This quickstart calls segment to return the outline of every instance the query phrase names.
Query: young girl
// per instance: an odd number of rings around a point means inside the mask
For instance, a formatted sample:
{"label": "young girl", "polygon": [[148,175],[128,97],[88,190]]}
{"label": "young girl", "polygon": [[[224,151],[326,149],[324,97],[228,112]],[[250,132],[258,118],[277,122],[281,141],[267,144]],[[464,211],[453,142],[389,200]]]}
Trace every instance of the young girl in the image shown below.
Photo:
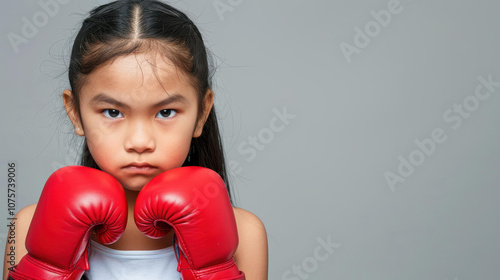
{"label": "young girl", "polygon": [[[224,181],[230,194],[220,136],[213,102],[214,94],[211,88],[211,75],[203,39],[197,28],[185,14],[164,3],[153,0],[120,0],[95,8],[84,22],[74,42],[69,69],[69,78],[71,89],[63,91],[63,102],[76,134],[85,138],[81,164],[106,172],[118,180],[125,192],[128,208],[128,218],[125,231],[117,241],[110,245],[103,244],[92,234],[88,251],[89,269],[82,277],[87,279],[180,279],[172,240],[174,230],[163,238],[151,239],[141,232],[134,221],[134,206],[141,189],[153,178],[166,171],[185,166],[202,166],[216,171]],[[233,256],[238,269],[244,272],[247,280],[267,280],[268,259],[266,231],[260,219],[244,209],[233,207],[238,233],[239,244]],[[36,204],[21,209],[16,215],[15,246],[16,265],[27,253],[25,245],[26,236],[36,208]],[[154,270],[156,275],[149,274],[144,278],[134,274],[147,264],[158,264]],[[4,262],[3,279],[7,279],[11,264]]]}

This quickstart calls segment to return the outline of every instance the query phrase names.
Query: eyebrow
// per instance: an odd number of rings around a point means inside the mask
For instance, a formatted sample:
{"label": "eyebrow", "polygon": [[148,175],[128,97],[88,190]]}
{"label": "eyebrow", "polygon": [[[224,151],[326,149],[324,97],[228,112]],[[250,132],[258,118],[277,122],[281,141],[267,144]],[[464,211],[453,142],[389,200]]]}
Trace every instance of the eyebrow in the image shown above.
{"label": "eyebrow", "polygon": [[[125,108],[129,109],[131,107],[130,106],[113,98],[108,95],[104,93],[99,93],[90,100],[90,105],[95,105],[101,103],[106,103]],[[153,105],[155,107],[162,107],[167,105],[171,103],[179,102],[180,103],[189,104],[188,100],[182,95],[177,93],[172,93],[174,94],[169,95],[169,97]]]}

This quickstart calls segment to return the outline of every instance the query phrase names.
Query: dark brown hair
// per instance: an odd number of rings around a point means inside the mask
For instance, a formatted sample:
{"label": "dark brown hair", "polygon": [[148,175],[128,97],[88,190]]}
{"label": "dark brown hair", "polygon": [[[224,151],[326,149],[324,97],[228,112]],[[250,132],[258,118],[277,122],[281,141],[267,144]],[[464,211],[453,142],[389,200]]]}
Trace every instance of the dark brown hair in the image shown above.
{"label": "dark brown hair", "polygon": [[[91,11],[89,17],[84,20],[73,44],[68,72],[70,85],[74,96],[74,107],[79,117],[79,92],[85,81],[86,76],[99,66],[108,61],[120,56],[146,51],[156,51],[170,60],[190,78],[191,85],[195,88],[198,95],[198,118],[204,110],[202,101],[208,89],[212,88],[213,67],[209,64],[210,60],[201,34],[193,22],[182,12],[162,2],[153,0],[120,0],[97,7]],[[200,137],[192,139],[190,154],[182,166],[200,166],[209,168],[217,172],[225,182],[231,202],[233,201],[227,176],[223,150],[215,109],[212,107]],[[100,169],[97,165],[89,151],[86,141],[84,141],[81,161],[81,165]]]}

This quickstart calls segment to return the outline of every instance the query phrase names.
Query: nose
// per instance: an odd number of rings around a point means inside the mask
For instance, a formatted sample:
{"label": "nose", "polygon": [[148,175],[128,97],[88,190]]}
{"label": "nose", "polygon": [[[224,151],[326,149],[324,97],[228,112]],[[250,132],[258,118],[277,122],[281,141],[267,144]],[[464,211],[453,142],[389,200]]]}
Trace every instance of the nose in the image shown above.
{"label": "nose", "polygon": [[154,136],[153,126],[143,121],[139,121],[130,122],[127,131],[124,147],[127,152],[135,152],[139,153],[150,152],[154,151],[156,147],[156,144]]}

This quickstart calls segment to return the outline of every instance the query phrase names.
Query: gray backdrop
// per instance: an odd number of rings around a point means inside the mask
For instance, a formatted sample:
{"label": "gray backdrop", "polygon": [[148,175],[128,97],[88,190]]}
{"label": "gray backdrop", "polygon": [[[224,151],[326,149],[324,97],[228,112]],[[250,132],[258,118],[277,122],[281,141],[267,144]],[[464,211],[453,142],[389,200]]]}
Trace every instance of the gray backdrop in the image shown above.
{"label": "gray backdrop", "polygon": [[[495,279],[500,276],[500,224],[499,219],[500,143],[500,56],[500,2],[491,0],[469,1],[365,0],[359,1],[237,0],[186,1],[169,2],[190,15],[201,30],[210,49],[216,54],[219,67],[215,77],[216,107],[218,111],[237,205],[258,215],[266,225],[269,243],[270,264],[269,279],[415,279],[440,280]],[[108,1],[51,0],[3,2],[1,13],[1,128],[1,213],[3,223],[7,224],[7,162],[17,162],[17,191],[16,210],[37,201],[45,180],[59,167],[75,163],[78,151],[62,105],[61,93],[68,85],[65,69],[73,36],[78,25],[92,7]],[[5,225],[0,231],[3,245],[7,231]]]}

